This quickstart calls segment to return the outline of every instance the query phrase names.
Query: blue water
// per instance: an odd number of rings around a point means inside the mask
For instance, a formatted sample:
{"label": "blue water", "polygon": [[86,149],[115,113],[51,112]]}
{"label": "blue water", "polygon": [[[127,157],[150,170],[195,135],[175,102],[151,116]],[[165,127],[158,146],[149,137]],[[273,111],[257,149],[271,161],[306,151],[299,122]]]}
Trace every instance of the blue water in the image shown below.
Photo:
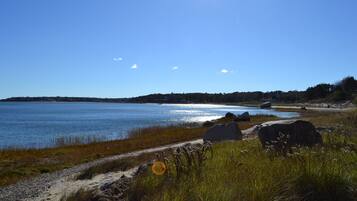
{"label": "blue water", "polygon": [[228,112],[239,114],[247,111],[251,114],[271,114],[283,117],[293,117],[298,115],[296,113],[280,112],[247,107],[201,104],[130,104],[108,103],[21,103],[3,103],[0,103],[0,148],[9,147],[44,147],[53,146],[53,139],[62,136],[100,136],[109,139],[117,139],[126,137],[128,131],[134,128],[156,125],[163,125],[187,122],[201,122],[219,118],[223,116]]}

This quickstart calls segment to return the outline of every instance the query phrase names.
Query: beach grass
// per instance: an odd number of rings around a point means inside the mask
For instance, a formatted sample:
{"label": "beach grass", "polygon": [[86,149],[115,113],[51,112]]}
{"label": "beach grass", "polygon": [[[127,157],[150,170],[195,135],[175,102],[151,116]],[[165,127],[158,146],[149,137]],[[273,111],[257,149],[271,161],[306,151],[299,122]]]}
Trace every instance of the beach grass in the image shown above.
{"label": "beach grass", "polygon": [[[285,156],[268,150],[264,150],[257,139],[235,142],[227,142],[213,145],[214,157],[206,161],[198,174],[192,171],[179,178],[174,174],[167,174],[163,176],[157,176],[148,171],[145,176],[137,177],[127,194],[128,201],[147,200],[156,201],[183,201],[187,200],[198,201],[202,200],[209,201],[229,201],[233,200],[252,201],[264,201],[268,200],[289,201],[355,201],[357,196],[357,111],[345,113],[335,113],[314,119],[315,124],[327,126],[335,125],[337,129],[323,131],[324,145],[309,148],[295,147],[293,152]],[[172,165],[169,169],[175,169]]]}
{"label": "beach grass", "polygon": [[357,187],[356,150],[351,150],[347,145],[341,149],[334,149],[334,141],[330,141],[326,146],[311,148],[298,148],[293,153],[286,157],[281,156],[265,152],[260,146],[258,140],[249,140],[251,141],[230,142],[214,145],[214,157],[206,162],[203,166],[199,175],[193,171],[184,176],[177,178],[173,175],[161,176],[154,175],[149,171],[146,176],[136,178],[127,196],[129,200],[175,201],[196,200],[214,201],[218,200],[225,201],[237,200],[248,201],[260,201],[273,200],[296,201],[304,200],[309,201],[352,201],[356,199]]}
{"label": "beach grass", "polygon": [[[209,128],[198,125],[195,126],[183,124],[184,125],[156,126],[133,130],[126,139],[101,142],[89,142],[89,144],[79,144],[80,140],[75,140],[76,144],[66,145],[66,140],[62,140],[59,144],[64,146],[41,149],[6,149],[0,150],[0,186],[4,186],[15,183],[23,179],[72,167],[76,165],[105,157],[164,145],[202,138],[203,133]],[[248,128],[254,124],[277,119],[275,116],[256,115],[251,117],[251,122],[243,122],[238,125],[243,129]],[[217,121],[221,123],[231,121],[228,119],[223,118]]]}
{"label": "beach grass", "polygon": [[[149,170],[139,177],[135,178],[125,196],[130,201],[148,200],[153,201],[184,201],[188,200],[195,201],[229,201],[233,200],[242,201],[264,201],[268,200],[285,201],[355,201],[357,196],[357,111],[345,112],[323,113],[321,115],[310,115],[309,120],[321,128],[324,141],[323,145],[312,147],[292,147],[293,152],[285,155],[269,150],[264,150],[257,139],[232,142],[226,142],[213,145],[213,157],[209,157],[197,168],[187,168],[189,160],[184,160],[179,163],[182,168],[178,168],[173,154],[169,160],[167,173],[161,176],[155,175]],[[92,200],[94,192],[82,190],[62,200],[75,200],[79,201]],[[176,169],[187,170],[178,176]]]}

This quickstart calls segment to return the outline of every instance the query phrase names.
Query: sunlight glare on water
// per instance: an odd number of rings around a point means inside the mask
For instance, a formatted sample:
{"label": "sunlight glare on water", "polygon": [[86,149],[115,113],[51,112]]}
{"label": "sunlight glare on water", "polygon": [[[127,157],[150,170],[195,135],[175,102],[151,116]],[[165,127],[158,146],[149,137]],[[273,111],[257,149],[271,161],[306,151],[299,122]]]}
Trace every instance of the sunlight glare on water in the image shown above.
{"label": "sunlight glare on water", "polygon": [[235,106],[204,104],[129,104],[107,103],[70,103],[50,102],[38,103],[34,102],[30,103],[1,102],[0,105],[0,147],[7,147],[11,146],[22,147],[44,147],[53,145],[53,139],[64,136],[68,137],[85,136],[98,136],[105,139],[116,139],[125,138],[128,132],[135,128],[145,127],[157,125],[166,125],[189,122],[202,122],[216,119],[222,117],[228,112],[232,112],[236,114],[240,114],[247,111],[251,114],[269,114],[276,115],[280,117],[295,117],[297,113],[279,112],[272,110],[264,110],[257,108]]}

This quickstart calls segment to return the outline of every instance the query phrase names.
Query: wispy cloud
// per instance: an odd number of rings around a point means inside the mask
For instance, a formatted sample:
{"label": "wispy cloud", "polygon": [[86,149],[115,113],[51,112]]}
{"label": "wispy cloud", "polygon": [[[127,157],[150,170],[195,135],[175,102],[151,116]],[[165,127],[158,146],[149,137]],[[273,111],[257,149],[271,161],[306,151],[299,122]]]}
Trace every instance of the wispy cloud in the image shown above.
{"label": "wispy cloud", "polygon": [[138,65],[137,64],[133,64],[131,67],[131,69],[137,69],[138,67]]}
{"label": "wispy cloud", "polygon": [[177,66],[173,66],[175,67],[172,67],[173,72],[174,71],[179,69],[179,67]]}
{"label": "wispy cloud", "polygon": [[225,69],[221,69],[221,71],[220,72],[224,74],[226,74],[230,72],[229,70]]}
{"label": "wispy cloud", "polygon": [[121,57],[115,57],[114,56],[113,61],[122,61],[124,59]]}

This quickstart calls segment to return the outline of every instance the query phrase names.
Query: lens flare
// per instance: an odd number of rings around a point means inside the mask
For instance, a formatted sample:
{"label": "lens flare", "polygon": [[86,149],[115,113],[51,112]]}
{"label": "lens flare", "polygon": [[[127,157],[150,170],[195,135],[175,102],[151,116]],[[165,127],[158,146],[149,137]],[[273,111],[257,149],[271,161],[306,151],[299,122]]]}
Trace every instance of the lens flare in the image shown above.
{"label": "lens flare", "polygon": [[163,162],[159,161],[155,161],[152,166],[152,171],[154,174],[159,176],[164,174],[166,171],[166,166]]}

